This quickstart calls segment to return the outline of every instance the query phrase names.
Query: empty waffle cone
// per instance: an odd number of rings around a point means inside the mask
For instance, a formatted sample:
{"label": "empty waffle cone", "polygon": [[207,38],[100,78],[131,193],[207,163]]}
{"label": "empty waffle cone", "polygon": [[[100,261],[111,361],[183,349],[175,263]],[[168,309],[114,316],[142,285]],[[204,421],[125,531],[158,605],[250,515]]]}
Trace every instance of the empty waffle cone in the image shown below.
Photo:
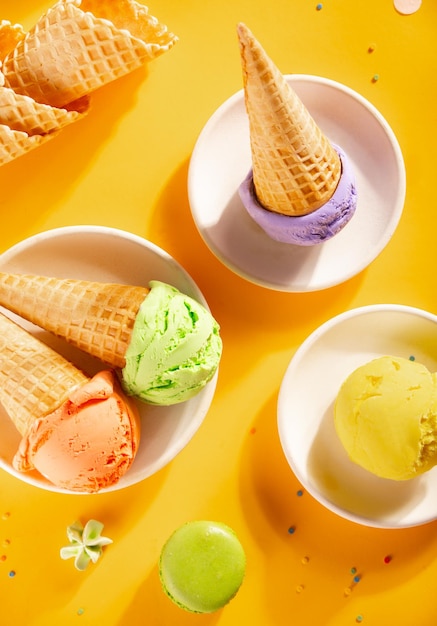
{"label": "empty waffle cone", "polygon": [[39,276],[0,273],[0,304],[16,314],[64,339],[73,345],[114,367],[124,367],[126,350],[129,345],[135,320],[140,307],[149,292],[149,288],[69,279],[61,279]]}
{"label": "empty waffle cone", "polygon": [[25,132],[13,130],[4,124],[0,124],[0,166],[5,164],[25,154],[36,147],[37,147],[53,136],[53,134],[47,135],[38,135],[30,136]]}
{"label": "empty waffle cone", "polygon": [[[58,131],[73,122],[78,120],[87,113],[89,106],[89,99],[85,97],[77,102],[74,110],[68,110],[39,103],[27,96],[15,93],[12,89],[4,86],[5,79],[0,70],[0,166],[5,164],[23,155],[56,135]],[[26,35],[21,25],[13,25],[5,20],[0,23],[0,60],[4,59],[18,44]]]}
{"label": "empty waffle cone", "polygon": [[42,105],[25,96],[16,95],[11,89],[0,87],[0,167],[40,146],[48,140],[56,136],[63,127],[81,118],[86,112],[73,111]]}
{"label": "empty waffle cone", "polygon": [[243,24],[238,24],[238,33],[242,66],[246,108],[249,120],[254,188],[260,204],[265,208],[281,214],[295,216],[308,214],[324,205],[333,196],[341,175],[341,163],[337,152],[315,122],[303,103],[247,27]]}
{"label": "empty waffle cone", "polygon": [[64,358],[6,316],[0,313],[0,402],[23,437],[35,420],[45,416],[54,411],[64,402],[72,391],[86,383],[90,379]]}
{"label": "empty waffle cone", "polygon": [[13,131],[21,131],[31,137],[35,135],[46,135],[55,133],[73,122],[77,121],[86,114],[86,110],[81,111],[77,110],[68,110],[39,103],[27,96],[15,93],[12,89],[0,86],[0,123],[8,127]]}
{"label": "empty waffle cone", "polygon": [[38,102],[58,107],[63,107],[102,86],[140,67],[147,61],[153,59],[173,46],[178,39],[154,17],[150,15],[147,8],[132,0],[61,0],[42,16],[35,25],[6,56],[3,62],[2,70],[5,76],[5,84],[17,93],[30,96]]}

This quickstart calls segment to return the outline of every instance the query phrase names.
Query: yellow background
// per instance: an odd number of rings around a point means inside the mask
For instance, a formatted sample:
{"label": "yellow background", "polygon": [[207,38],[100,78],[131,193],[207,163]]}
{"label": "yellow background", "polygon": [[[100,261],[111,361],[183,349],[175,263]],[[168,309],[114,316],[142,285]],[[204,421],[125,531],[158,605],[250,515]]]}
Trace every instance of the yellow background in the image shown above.
{"label": "yellow background", "polygon": [[[384,302],[409,304],[437,313],[435,223],[437,3],[425,0],[416,15],[400,16],[389,0],[325,0],[318,12],[316,0],[163,0],[149,4],[150,10],[181,38],[173,49],[141,70],[96,93],[89,116],[44,146],[0,170],[1,251],[31,235],[50,228],[78,224],[99,224],[125,229],[155,242],[181,263],[199,285],[221,327],[225,346],[216,395],[202,427],[182,453],[155,476],[122,492],[90,496],[64,496],[35,489],[2,472],[0,480],[0,576],[0,623],[36,626],[102,625],[255,626],[352,626],[360,615],[365,626],[436,626],[437,523],[399,531],[365,528],[336,517],[306,494],[296,496],[300,487],[282,455],[276,427],[276,401],[281,379],[294,352],[311,331],[336,314],[356,306]],[[232,273],[213,256],[198,234],[189,210],[186,181],[190,155],[201,129],[218,106],[243,85],[235,27],[238,21],[245,21],[284,73],[310,73],[334,79],[361,93],[381,111],[399,139],[407,170],[407,194],[403,217],[390,243],[368,269],[344,284],[315,294],[284,294],[255,286]],[[170,533],[187,520],[204,518],[226,522],[236,530],[247,552],[247,576],[238,596],[223,610],[210,616],[193,616],[178,609],[162,594],[156,569],[160,548]],[[102,559],[83,573],[59,558],[59,548],[66,544],[66,527],[79,518],[85,523],[90,517],[100,520],[114,543],[106,548]],[[30,27],[51,3],[40,0],[0,1],[0,17]],[[351,567],[363,577],[348,596],[344,594],[352,580]]]}

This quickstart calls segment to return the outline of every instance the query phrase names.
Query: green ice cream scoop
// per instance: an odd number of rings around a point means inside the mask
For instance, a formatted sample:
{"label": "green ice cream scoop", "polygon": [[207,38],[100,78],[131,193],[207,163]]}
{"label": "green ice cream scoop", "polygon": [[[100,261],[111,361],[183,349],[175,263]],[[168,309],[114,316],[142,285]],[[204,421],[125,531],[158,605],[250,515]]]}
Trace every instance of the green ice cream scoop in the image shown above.
{"label": "green ice cream scoop", "polygon": [[134,395],[151,404],[170,405],[182,402],[196,395],[212,378],[216,371],[221,357],[222,343],[219,333],[219,326],[207,309],[198,302],[169,285],[158,281],[151,281],[149,293],[140,307],[136,317],[130,342],[125,355],[126,364],[122,371],[123,387],[128,394]]}

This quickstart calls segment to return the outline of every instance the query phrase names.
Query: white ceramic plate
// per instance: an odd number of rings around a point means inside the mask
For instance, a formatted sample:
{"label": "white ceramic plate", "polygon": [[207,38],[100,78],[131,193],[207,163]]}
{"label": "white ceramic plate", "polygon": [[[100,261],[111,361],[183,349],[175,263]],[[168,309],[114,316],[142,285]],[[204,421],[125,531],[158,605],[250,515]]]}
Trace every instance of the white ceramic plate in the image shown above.
{"label": "white ceramic plate", "polygon": [[390,355],[408,358],[412,356],[433,371],[437,371],[437,316],[419,309],[400,305],[374,305],[351,310],[330,320],[313,332],[303,343],[292,358],[282,382],[278,402],[278,427],[283,450],[291,468],[304,487],[323,505],[344,518],[364,525],[382,528],[399,528],[419,525],[437,519],[437,468],[409,481],[395,481],[379,478],[350,461],[336,433],[333,420],[333,404],[341,384],[348,375],[359,366],[379,356]]}
{"label": "white ceramic plate", "polygon": [[[207,306],[203,296],[194,282],[184,269],[168,254],[153,243],[132,234],[115,229],[96,226],[76,226],[56,229],[36,235],[17,244],[0,256],[0,270],[21,273],[29,273],[100,281],[145,285],[153,278],[168,283]],[[137,401],[141,417],[141,440],[137,455],[131,468],[113,487],[102,489],[99,493],[118,490],[137,483],[157,472],[174,458],[189,442],[200,426],[212,402],[217,380],[217,373],[212,381],[195,397],[183,403],[167,407],[156,407]],[[67,492],[54,486],[37,472],[22,473],[15,471],[11,464],[20,439],[19,435],[8,416],[0,407],[0,467],[22,481],[47,490],[58,492]],[[34,326],[3,310],[7,314],[51,346],[89,374],[93,374],[102,369],[102,363],[90,357]]]}
{"label": "white ceramic plate", "polygon": [[243,91],[234,94],[212,116],[203,129],[196,143],[189,166],[188,191],[192,215],[200,234],[211,251],[230,269],[249,281],[274,290],[290,292],[303,292],[320,290],[344,282],[366,268],[386,246],[396,228],[403,210],[406,186],[405,169],[401,150],[393,132],[386,121],[373,105],[353,90],[331,80],[307,75],[290,75],[287,79],[301,98],[320,127],[331,140],[343,148],[350,158],[356,176],[358,196],[357,209],[353,218],[340,233],[330,240],[314,246],[304,247],[280,243],[270,239],[245,211],[238,194],[238,188],[251,167],[248,120],[245,108]]}

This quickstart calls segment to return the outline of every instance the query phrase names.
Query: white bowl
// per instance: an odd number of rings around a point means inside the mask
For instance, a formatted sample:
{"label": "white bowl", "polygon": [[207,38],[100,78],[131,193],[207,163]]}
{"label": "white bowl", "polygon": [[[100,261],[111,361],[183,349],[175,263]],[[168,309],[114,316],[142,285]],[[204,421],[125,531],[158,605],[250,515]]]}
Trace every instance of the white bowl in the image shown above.
{"label": "white bowl", "polygon": [[437,316],[419,309],[401,305],[387,305],[366,306],[346,312],[328,321],[312,333],[297,350],[288,367],[281,385],[278,401],[278,426],[281,443],[289,465],[306,490],[323,505],[335,513],[347,519],[364,525],[382,528],[401,528],[423,524],[437,519],[437,468],[409,481],[395,481],[379,478],[355,464],[350,460],[336,433],[333,420],[333,404],[341,384],[353,370],[376,357],[390,355],[408,358],[412,356],[433,371],[437,371]]}
{"label": "white bowl", "polygon": [[[205,299],[187,272],[166,252],[147,240],[120,230],[98,226],[75,226],[51,230],[31,237],[14,246],[0,256],[0,271],[27,273],[110,282],[145,285],[153,279],[168,283],[207,306]],[[156,407],[137,401],[141,419],[141,440],[137,455],[131,468],[114,486],[102,490],[98,493],[118,490],[136,484],[155,473],[171,461],[188,443],[197,431],[206,415],[214,395],[218,373],[198,395],[188,401],[168,407]],[[17,472],[12,466],[12,459],[17,449],[20,437],[5,411],[0,407],[0,467],[24,482],[53,492],[72,493],[54,486],[36,471],[25,473]],[[103,368],[102,363],[8,312],[2,310],[89,374],[93,374]]]}
{"label": "white bowl", "polygon": [[378,110],[360,94],[337,82],[321,77],[295,74],[286,77],[306,106],[320,127],[332,142],[343,148],[349,158],[356,177],[358,199],[356,212],[348,224],[333,238],[316,246],[303,247],[274,241],[253,221],[244,208],[237,190],[251,167],[251,159],[248,118],[245,108],[243,90],[236,93],[220,106],[203,128],[196,143],[189,165],[188,186],[190,206],[194,221],[205,243],[220,261],[237,274],[251,282],[273,290],[289,292],[308,292],[324,289],[346,281],[367,267],[387,245],[397,226],[403,210],[406,188],[406,174],[401,149],[391,128]]}

